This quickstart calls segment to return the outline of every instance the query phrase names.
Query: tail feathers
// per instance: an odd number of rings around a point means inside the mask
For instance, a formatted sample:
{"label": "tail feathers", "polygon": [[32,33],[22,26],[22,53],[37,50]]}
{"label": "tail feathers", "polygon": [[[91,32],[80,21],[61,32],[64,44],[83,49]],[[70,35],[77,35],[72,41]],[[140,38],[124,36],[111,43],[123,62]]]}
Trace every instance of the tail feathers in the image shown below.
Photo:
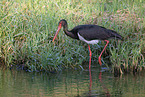
{"label": "tail feathers", "polygon": [[123,40],[123,37],[115,31],[111,30],[109,31],[111,34],[111,38],[113,38]]}

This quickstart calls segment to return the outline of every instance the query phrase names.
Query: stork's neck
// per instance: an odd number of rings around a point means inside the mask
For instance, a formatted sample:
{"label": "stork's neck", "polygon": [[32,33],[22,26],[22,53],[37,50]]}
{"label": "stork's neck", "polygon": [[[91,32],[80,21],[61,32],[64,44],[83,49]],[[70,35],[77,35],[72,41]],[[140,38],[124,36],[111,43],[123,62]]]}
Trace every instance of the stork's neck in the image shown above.
{"label": "stork's neck", "polygon": [[68,25],[67,24],[63,26],[63,29],[66,35],[70,36],[71,38],[75,38],[75,36],[72,32],[68,30]]}
{"label": "stork's neck", "polygon": [[65,33],[65,34],[69,33],[68,29],[68,25],[66,23],[64,26],[63,24],[63,29]]}

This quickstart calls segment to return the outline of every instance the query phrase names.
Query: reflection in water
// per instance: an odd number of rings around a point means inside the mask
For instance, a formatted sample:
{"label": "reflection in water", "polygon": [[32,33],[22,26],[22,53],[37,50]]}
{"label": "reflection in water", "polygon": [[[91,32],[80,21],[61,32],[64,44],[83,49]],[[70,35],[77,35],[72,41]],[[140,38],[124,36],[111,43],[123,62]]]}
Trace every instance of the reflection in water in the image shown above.
{"label": "reflection in water", "polygon": [[91,72],[91,68],[89,68],[89,79],[90,77],[89,81],[90,79],[89,88],[89,96],[91,96],[92,84],[92,77]]}
{"label": "reflection in water", "polygon": [[[99,77],[99,81],[104,90],[106,97],[110,97],[110,95],[109,91],[105,85],[102,80],[102,72],[100,70]],[[92,88],[92,81],[91,68],[89,68],[89,76],[90,80],[89,87],[89,97],[91,97],[92,93],[91,94]]]}
{"label": "reflection in water", "polygon": [[110,97],[110,94],[108,89],[105,85],[102,80],[102,72],[100,70],[99,76],[99,80],[101,84],[102,88],[103,87],[106,97]]}
{"label": "reflection in water", "polygon": [[0,97],[29,97],[34,96],[43,97],[41,96],[50,97],[84,97],[88,96],[93,97],[99,96],[100,97],[113,96],[117,96],[117,97],[121,96],[125,97],[129,96],[130,97],[137,97],[135,96],[145,97],[145,77],[144,73],[139,74],[136,76],[130,74],[128,75],[124,75],[121,77],[114,78],[112,73],[106,72],[100,72],[100,70],[96,68],[98,67],[93,67],[89,70],[83,71],[76,70],[70,71],[72,70],[66,70],[55,74],[45,73],[31,73],[23,71],[15,70],[8,70],[10,69],[4,70],[6,71],[0,69]]}

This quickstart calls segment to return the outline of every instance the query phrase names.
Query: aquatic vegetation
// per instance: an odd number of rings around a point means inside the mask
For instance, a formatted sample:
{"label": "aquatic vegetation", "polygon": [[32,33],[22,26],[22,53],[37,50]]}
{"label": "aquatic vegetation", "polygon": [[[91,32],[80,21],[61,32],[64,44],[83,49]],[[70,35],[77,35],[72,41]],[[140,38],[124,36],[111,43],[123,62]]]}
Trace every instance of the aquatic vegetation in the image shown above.
{"label": "aquatic vegetation", "polygon": [[[4,58],[5,64],[9,67],[15,65],[19,65],[23,67],[27,67],[31,71],[41,70],[52,71],[56,70],[57,71],[63,68],[82,68],[83,66],[82,62],[87,61],[88,63],[88,49],[87,44],[70,38],[65,36],[64,33],[60,33],[57,38],[54,45],[52,41],[53,38],[58,25],[58,21],[63,18],[67,20],[69,25],[70,29],[77,25],[82,24],[96,24],[116,31],[124,37],[123,41],[110,40],[110,46],[108,46],[106,52],[102,57],[102,61],[109,60],[113,68],[119,67],[120,72],[127,72],[135,70],[141,70],[145,63],[144,61],[145,35],[144,33],[145,29],[145,21],[144,14],[145,16],[144,4],[144,0],[138,0],[130,2],[129,0],[109,0],[105,1],[99,0],[90,1],[82,0],[75,1],[67,0],[45,0],[41,1],[37,0],[33,1],[29,0],[19,0],[15,1],[11,0],[2,0],[0,3],[1,7],[0,8],[1,17],[0,15],[0,58]],[[97,45],[92,45],[92,46],[93,60],[98,60],[99,53],[100,53],[104,46],[104,42],[101,42]]]}

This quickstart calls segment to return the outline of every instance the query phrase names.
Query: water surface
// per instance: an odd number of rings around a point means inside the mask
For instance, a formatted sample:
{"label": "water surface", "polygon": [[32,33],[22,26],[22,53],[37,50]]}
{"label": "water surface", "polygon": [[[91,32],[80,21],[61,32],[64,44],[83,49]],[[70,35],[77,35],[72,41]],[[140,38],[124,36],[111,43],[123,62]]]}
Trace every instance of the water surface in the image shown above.
{"label": "water surface", "polygon": [[60,72],[56,73],[45,73],[37,72],[33,73],[27,72],[21,70],[17,70],[11,69],[13,70],[5,69],[6,70],[0,69],[0,97],[89,97],[104,97],[108,96],[115,97],[145,97],[145,76],[143,72],[135,76],[131,74],[125,75],[120,76],[122,77],[114,77],[114,75],[110,72],[97,67],[92,67],[91,74],[90,76],[89,70],[82,70],[84,71],[78,70],[64,70]]}

